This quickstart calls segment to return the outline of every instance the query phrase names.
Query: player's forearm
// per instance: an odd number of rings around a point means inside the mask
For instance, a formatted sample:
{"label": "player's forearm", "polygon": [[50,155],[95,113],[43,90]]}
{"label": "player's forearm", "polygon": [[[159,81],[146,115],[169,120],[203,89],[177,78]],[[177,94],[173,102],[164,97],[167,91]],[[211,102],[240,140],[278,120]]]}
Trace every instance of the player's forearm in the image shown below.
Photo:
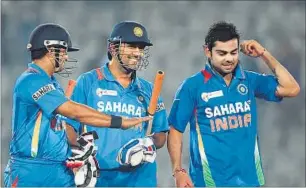
{"label": "player's forearm", "polygon": [[70,145],[78,145],[77,141],[77,137],[78,137],[76,132],[75,131],[73,127],[72,127],[68,124],[67,123],[66,130],[66,131],[68,139]]}
{"label": "player's forearm", "polygon": [[56,110],[56,114],[57,113],[64,116],[78,121],[83,124],[89,125],[97,127],[103,127],[121,129],[127,129],[146,121],[148,121],[152,119],[152,117],[146,116],[147,117],[131,118],[127,119],[120,116],[108,115],[99,112],[85,105],[81,104],[71,101],[67,101],[59,106]]}
{"label": "player's forearm", "polygon": [[166,141],[166,133],[162,132],[160,133],[155,133],[153,136],[153,141],[156,148],[157,149],[159,149],[163,147]]}
{"label": "player's forearm", "polygon": [[90,125],[98,127],[110,127],[111,123],[111,116],[101,113],[93,109],[82,104],[77,103],[72,101],[67,101],[67,102],[58,107],[57,110],[58,113],[72,119],[74,119],[80,122],[81,123]]}
{"label": "player's forearm", "polygon": [[179,169],[183,166],[181,164],[182,148],[182,133],[181,133],[172,127],[170,127],[170,130],[167,138],[167,146],[171,161],[173,171],[177,170],[175,169]]}
{"label": "player's forearm", "polygon": [[280,64],[277,59],[272,56],[271,53],[266,50],[263,54],[262,57],[262,58],[275,75],[278,80],[279,86],[277,90],[277,95],[281,97],[293,97],[298,95],[300,91],[300,89],[299,85],[294,78],[288,71],[285,67]]}
{"label": "player's forearm", "polygon": [[80,106],[79,111],[79,112],[75,118],[77,120],[81,123],[98,127],[110,127],[111,121],[111,116],[104,114],[98,112],[93,109],[89,108],[85,106]]}

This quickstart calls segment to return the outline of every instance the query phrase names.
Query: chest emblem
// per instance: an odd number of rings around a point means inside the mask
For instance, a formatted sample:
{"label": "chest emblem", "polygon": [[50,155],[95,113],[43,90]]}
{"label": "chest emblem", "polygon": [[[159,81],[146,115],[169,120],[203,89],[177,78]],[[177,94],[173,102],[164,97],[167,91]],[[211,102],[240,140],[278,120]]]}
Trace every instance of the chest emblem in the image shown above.
{"label": "chest emblem", "polygon": [[239,84],[237,87],[238,92],[242,95],[246,95],[248,92],[248,87],[247,89],[246,85],[242,84]]}
{"label": "chest emblem", "polygon": [[141,95],[140,95],[136,97],[138,98],[137,99],[139,103],[143,103],[144,101],[144,97]]}

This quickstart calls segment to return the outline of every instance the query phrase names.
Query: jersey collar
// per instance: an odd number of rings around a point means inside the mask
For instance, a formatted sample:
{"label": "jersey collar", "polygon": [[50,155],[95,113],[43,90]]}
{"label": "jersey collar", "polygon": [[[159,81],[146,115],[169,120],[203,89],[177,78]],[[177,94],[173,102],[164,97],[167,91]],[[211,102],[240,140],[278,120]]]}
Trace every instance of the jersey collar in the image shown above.
{"label": "jersey collar", "polygon": [[108,62],[104,64],[102,68],[103,70],[103,74],[105,79],[109,81],[116,81],[114,77],[110,71],[109,68],[109,62]]}
{"label": "jersey collar", "polygon": [[[106,80],[111,81],[116,81],[117,83],[117,80],[115,78],[112,74],[109,68],[109,62],[108,62],[104,64],[102,68],[103,69],[103,73]],[[132,88],[135,88],[136,87],[140,89],[140,83],[139,79],[136,74],[137,73],[133,74],[132,75],[132,82],[130,86],[132,86]]]}
{"label": "jersey collar", "polygon": [[44,76],[45,76],[52,80],[56,80],[54,76],[52,76],[54,75],[50,76],[40,67],[36,64],[32,62],[33,63],[29,63],[28,66],[28,71],[31,71],[36,72],[43,75]]}

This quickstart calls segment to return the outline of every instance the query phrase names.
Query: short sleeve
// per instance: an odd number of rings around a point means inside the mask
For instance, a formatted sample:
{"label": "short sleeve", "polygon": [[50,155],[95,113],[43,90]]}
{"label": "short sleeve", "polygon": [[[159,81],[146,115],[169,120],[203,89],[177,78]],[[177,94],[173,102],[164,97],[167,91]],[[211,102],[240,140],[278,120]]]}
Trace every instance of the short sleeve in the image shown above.
{"label": "short sleeve", "polygon": [[282,100],[282,98],[275,95],[276,90],[278,85],[278,82],[275,76],[271,75],[261,74],[253,72],[249,72],[249,77],[251,80],[251,87],[255,87],[253,89],[257,98],[261,98],[267,100],[267,101],[271,101],[278,102]]}
{"label": "short sleeve", "polygon": [[33,74],[33,75],[26,76],[23,80],[20,81],[17,87],[17,90],[19,97],[23,98],[36,104],[41,108],[43,112],[47,114],[49,117],[53,113],[55,109],[68,100],[60,90],[56,88],[50,80],[40,75]]}
{"label": "short sleeve", "polygon": [[165,132],[169,131],[169,126],[167,120],[167,115],[164,103],[161,97],[160,97],[158,101],[157,108],[156,106],[156,111],[153,119],[152,132],[157,133],[161,132]]}
{"label": "short sleeve", "polygon": [[180,86],[177,91],[174,98],[168,121],[170,125],[174,127],[176,129],[181,132],[184,132],[186,127],[192,116],[194,110],[195,104],[195,100],[193,95],[195,94],[191,89],[189,85],[185,80]]}

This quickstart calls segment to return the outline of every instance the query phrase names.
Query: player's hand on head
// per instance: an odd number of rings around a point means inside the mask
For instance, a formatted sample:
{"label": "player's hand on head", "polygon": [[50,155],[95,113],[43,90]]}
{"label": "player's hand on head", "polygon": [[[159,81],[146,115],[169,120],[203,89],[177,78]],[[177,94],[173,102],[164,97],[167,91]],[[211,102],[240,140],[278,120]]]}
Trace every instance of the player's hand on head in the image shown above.
{"label": "player's hand on head", "polygon": [[122,118],[122,124],[121,128],[123,129],[127,129],[135,126],[141,126],[142,123],[153,119],[151,118],[153,117],[147,116],[143,117],[129,118]]}
{"label": "player's hand on head", "polygon": [[247,55],[251,57],[258,57],[262,56],[265,51],[265,48],[260,44],[256,41],[254,40],[247,40],[243,41],[240,45],[240,51],[246,55]]}

